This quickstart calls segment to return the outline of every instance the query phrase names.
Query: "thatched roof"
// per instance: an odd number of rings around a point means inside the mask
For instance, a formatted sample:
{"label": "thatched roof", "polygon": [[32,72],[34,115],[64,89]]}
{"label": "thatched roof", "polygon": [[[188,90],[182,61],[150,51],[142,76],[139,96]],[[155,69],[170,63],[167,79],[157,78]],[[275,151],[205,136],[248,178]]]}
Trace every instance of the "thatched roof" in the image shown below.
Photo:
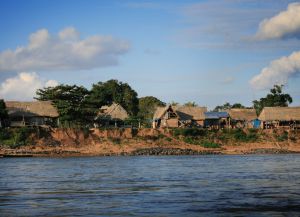
{"label": "thatched roof", "polygon": [[251,121],[257,119],[256,109],[230,109],[229,108],[228,113],[231,119],[241,121]]}
{"label": "thatched roof", "polygon": [[265,107],[262,111],[259,116],[259,119],[263,121],[271,121],[276,120],[281,121],[300,120],[300,107]]}
{"label": "thatched roof", "polygon": [[169,108],[172,108],[180,120],[203,120],[205,119],[205,115],[204,114],[207,110],[207,108],[205,107],[201,107],[183,106],[174,106],[168,105],[164,107],[157,107],[156,111],[155,111],[153,119],[160,119],[166,112]]}
{"label": "thatched roof", "polygon": [[120,104],[116,103],[112,103],[112,105],[108,106],[103,106],[101,107],[97,118],[101,118],[114,119],[124,120],[129,117],[128,113],[127,112]]}
{"label": "thatched roof", "polygon": [[162,117],[168,109],[169,109],[170,105],[166,105],[168,106],[162,107],[160,106],[156,108],[155,112],[154,113],[153,119],[158,119],[162,118]]}
{"label": "thatched roof", "polygon": [[52,104],[50,101],[35,101],[29,102],[11,101],[7,101],[5,102],[8,112],[8,114],[12,116],[21,115],[27,117],[34,116],[53,117],[58,117],[59,115],[56,109]]}
{"label": "thatched roof", "polygon": [[203,113],[207,112],[207,108],[206,107],[202,107],[194,106],[196,107],[190,106],[177,106],[174,108],[179,117],[180,120],[192,120],[190,119],[197,120],[204,120],[205,118],[205,114]]}

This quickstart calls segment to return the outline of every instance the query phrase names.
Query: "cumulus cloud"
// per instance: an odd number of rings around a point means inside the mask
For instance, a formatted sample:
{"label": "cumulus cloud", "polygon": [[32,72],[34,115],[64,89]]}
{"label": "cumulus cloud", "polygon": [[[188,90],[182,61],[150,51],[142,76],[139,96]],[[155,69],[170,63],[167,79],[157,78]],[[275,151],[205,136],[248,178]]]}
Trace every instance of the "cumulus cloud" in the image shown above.
{"label": "cumulus cloud", "polygon": [[299,38],[300,36],[300,3],[291,3],[290,5],[289,3],[287,10],[283,11],[276,15],[268,19],[263,20],[259,25],[259,28],[255,38],[259,40],[275,39],[288,38]]}
{"label": "cumulus cloud", "polygon": [[53,86],[57,86],[58,82],[54,80],[45,80],[41,78],[34,72],[28,73],[30,72],[22,72],[17,75],[17,76],[10,78],[6,79],[3,83],[0,84],[0,98],[4,98],[6,100],[32,100],[35,95],[36,90],[40,88]]}
{"label": "cumulus cloud", "polygon": [[286,84],[289,78],[298,74],[300,74],[300,51],[296,52],[294,52],[289,56],[282,57],[279,59],[275,60],[270,63],[268,67],[263,68],[260,73],[251,79],[250,83],[253,88],[258,89],[264,89],[272,87],[275,84]]}
{"label": "cumulus cloud", "polygon": [[130,46],[129,42],[109,36],[96,35],[81,39],[78,31],[72,27],[61,30],[57,35],[51,35],[47,29],[42,29],[30,35],[28,45],[19,47],[14,50],[7,50],[0,52],[0,72],[9,71],[13,71],[17,72],[24,71],[32,71],[45,70],[49,71],[54,70],[72,70],[89,69],[114,65],[118,64],[118,60],[119,56],[125,53],[129,50]]}

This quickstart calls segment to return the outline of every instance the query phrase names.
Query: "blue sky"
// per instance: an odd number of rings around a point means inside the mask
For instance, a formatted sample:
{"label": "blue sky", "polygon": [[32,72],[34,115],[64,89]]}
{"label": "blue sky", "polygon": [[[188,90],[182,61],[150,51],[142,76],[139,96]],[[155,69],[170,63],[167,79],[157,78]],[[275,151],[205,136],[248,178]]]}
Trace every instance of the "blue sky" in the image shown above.
{"label": "blue sky", "polygon": [[[265,95],[274,83],[285,83],[285,91],[291,94],[294,99],[293,105],[300,105],[299,71],[300,29],[300,16],[292,16],[300,7],[297,1],[278,0],[274,1],[236,0],[186,1],[141,1],[47,0],[2,0],[0,4],[0,27],[1,31],[0,50],[0,97],[10,100],[30,100],[34,93],[34,88],[62,83],[83,85],[89,89],[92,83],[114,79],[127,82],[137,91],[140,97],[152,95],[166,102],[176,101],[181,103],[192,101],[210,108],[228,101],[232,103],[239,102],[249,106],[253,100]],[[287,18],[293,17],[292,21],[287,21],[287,27],[283,28],[278,23]]]}

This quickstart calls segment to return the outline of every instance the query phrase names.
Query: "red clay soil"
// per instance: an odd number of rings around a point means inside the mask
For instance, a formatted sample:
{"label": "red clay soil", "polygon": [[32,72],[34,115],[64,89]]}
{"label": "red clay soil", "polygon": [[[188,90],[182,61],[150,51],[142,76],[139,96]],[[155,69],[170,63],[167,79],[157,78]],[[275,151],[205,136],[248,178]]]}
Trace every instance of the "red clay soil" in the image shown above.
{"label": "red clay soil", "polygon": [[269,141],[250,143],[242,143],[231,145],[222,145],[221,148],[205,148],[199,145],[188,144],[178,139],[173,138],[168,131],[159,131],[151,129],[142,129],[135,133],[132,129],[112,130],[105,130],[93,129],[86,135],[82,130],[66,129],[53,129],[49,138],[43,138],[36,141],[36,144],[23,146],[17,149],[12,149],[0,148],[0,155],[20,155],[45,156],[65,157],[66,156],[96,156],[119,155],[128,154],[141,149],[153,149],[157,148],[164,149],[173,149],[192,150],[201,153],[232,154],[272,153],[300,153],[300,142],[298,139],[296,142],[288,141],[283,142]]}

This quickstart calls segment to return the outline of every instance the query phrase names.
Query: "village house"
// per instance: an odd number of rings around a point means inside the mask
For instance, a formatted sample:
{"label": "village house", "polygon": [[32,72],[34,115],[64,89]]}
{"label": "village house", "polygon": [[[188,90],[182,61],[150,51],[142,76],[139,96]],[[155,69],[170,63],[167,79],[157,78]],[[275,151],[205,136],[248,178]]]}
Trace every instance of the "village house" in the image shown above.
{"label": "village house", "polygon": [[55,125],[58,120],[58,116],[59,116],[57,111],[50,101],[39,101],[27,102],[11,101],[7,101],[5,102],[9,117],[10,127],[36,126],[51,125]]}
{"label": "village house", "polygon": [[242,108],[233,108],[235,109],[230,109],[228,110],[229,118],[229,127],[232,128],[255,128],[259,127],[259,124],[257,124],[258,119],[257,118],[256,110],[254,109]]}
{"label": "village house", "polygon": [[204,125],[205,115],[203,114],[207,111],[207,107],[201,107],[195,106],[197,107],[189,106],[176,106],[168,105],[165,107],[158,107],[155,112],[154,114],[153,121],[153,128],[170,127],[170,128],[183,127],[192,126],[203,127]]}
{"label": "village house", "polygon": [[99,110],[97,117],[95,119],[95,124],[96,126],[103,125],[108,125],[112,124],[116,125],[117,123],[118,122],[123,121],[129,117],[128,113],[127,112],[120,104],[113,102],[110,106],[106,105],[101,107]]}
{"label": "village house", "polygon": [[206,128],[213,129],[220,129],[227,128],[229,123],[229,114],[226,112],[205,112],[205,121],[204,125]]}
{"label": "village house", "polygon": [[300,128],[300,107],[264,107],[262,111],[259,116],[259,120],[261,121],[261,126],[263,129],[276,128],[290,128],[294,129],[296,128]]}

